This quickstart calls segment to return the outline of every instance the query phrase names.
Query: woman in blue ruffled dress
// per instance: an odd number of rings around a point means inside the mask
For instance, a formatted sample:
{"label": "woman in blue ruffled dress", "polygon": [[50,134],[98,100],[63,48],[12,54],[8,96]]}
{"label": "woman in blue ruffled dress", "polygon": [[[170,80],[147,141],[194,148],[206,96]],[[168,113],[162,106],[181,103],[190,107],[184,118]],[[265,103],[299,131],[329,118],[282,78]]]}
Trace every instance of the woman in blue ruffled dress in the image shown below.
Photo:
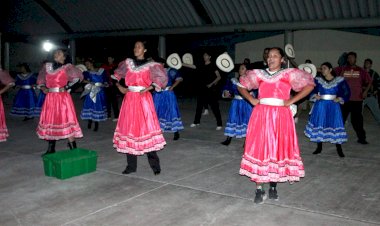
{"label": "woman in blue ruffled dress", "polygon": [[18,65],[19,74],[17,74],[15,83],[18,90],[13,101],[13,105],[10,114],[13,116],[24,117],[23,121],[26,121],[32,119],[36,116],[39,116],[36,112],[37,102],[37,96],[34,90],[37,80],[37,74],[31,72],[31,71],[27,63],[23,63]]}
{"label": "woman in blue ruffled dress", "polygon": [[[173,140],[178,140],[180,136],[179,131],[184,129],[179,110],[176,96],[173,90],[179,83],[183,81],[183,79],[180,74],[179,71],[173,68],[165,68],[168,76],[168,82],[166,87],[162,91],[153,93],[153,99],[160,126],[163,132],[167,132],[174,133]],[[159,59],[158,62],[164,65],[165,63],[165,59]]]}
{"label": "woman in blue ruffled dress", "polygon": [[[223,90],[223,98],[233,98],[229,111],[229,114],[224,133],[227,137],[225,141],[220,143],[224,145],[229,145],[233,137],[242,138],[246,137],[246,132],[250,116],[252,112],[253,106],[245,99],[241,96],[238,90],[240,76],[245,76],[247,69],[245,64],[240,64],[239,70],[238,77],[232,78],[229,80]],[[250,93],[255,97],[254,96],[253,92]]]}
{"label": "woman in blue ruffled dress", "polygon": [[106,71],[102,68],[97,69],[94,67],[94,63],[92,59],[87,59],[85,62],[86,68],[89,70],[83,72],[84,78],[84,83],[86,83],[82,96],[85,97],[82,110],[80,115],[82,120],[88,120],[88,129],[91,129],[93,121],[94,123],[94,131],[97,131],[99,126],[99,122],[107,120],[107,105],[104,87],[108,86],[107,85],[107,78]]}
{"label": "woman in blue ruffled dress", "polygon": [[321,65],[322,75],[324,76],[314,78],[316,86],[310,95],[310,100],[315,102],[310,113],[310,116],[304,132],[307,137],[313,142],[317,142],[317,148],[312,154],[319,154],[322,150],[322,143],[327,142],[334,144],[336,144],[337,152],[340,157],[345,157],[344,153],[343,153],[341,144],[347,141],[347,134],[345,128],[340,105],[349,100],[350,94],[350,90],[348,85],[342,76],[336,76],[331,64],[332,63],[326,62]]}

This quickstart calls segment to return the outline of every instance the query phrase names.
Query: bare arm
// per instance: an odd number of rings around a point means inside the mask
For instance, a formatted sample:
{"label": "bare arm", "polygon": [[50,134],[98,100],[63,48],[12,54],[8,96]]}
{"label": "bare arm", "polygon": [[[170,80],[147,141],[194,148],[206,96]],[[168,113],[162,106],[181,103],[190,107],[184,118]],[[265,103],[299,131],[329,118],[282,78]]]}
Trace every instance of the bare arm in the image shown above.
{"label": "bare arm", "polygon": [[170,88],[169,90],[173,90],[181,81],[182,83],[182,79],[177,79],[174,83]]}
{"label": "bare arm", "polygon": [[238,86],[238,90],[242,96],[246,99],[253,105],[257,105],[259,103],[259,99],[253,97],[248,91],[248,90],[242,87]]}
{"label": "bare arm", "polygon": [[211,86],[216,85],[221,78],[219,71],[216,70],[215,73],[217,77],[216,78],[214,81],[207,85],[208,88],[213,87]]}
{"label": "bare arm", "polygon": [[289,105],[293,104],[298,101],[307,96],[314,88],[314,86],[310,85],[305,86],[300,92],[299,92],[294,96],[288,100],[285,101],[284,105],[287,106],[291,106]]}
{"label": "bare arm", "polygon": [[4,93],[12,87],[13,87],[13,84],[9,84],[7,85],[2,89],[0,91],[0,95]]}

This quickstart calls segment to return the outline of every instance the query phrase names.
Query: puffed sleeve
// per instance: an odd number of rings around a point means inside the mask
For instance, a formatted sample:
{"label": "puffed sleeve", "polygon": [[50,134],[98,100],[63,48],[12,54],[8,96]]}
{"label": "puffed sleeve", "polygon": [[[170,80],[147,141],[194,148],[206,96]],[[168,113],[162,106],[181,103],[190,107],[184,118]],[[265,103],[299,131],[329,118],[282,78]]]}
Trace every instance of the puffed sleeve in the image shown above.
{"label": "puffed sleeve", "polygon": [[37,79],[37,83],[38,87],[45,86],[46,82],[46,69],[49,65],[50,64],[51,67],[51,63],[45,63],[47,64],[44,64],[38,74]]}
{"label": "puffed sleeve", "polygon": [[13,86],[15,85],[15,81],[10,75],[7,71],[0,69],[0,83],[4,84],[5,85],[9,85]]}
{"label": "puffed sleeve", "polygon": [[301,91],[304,87],[310,85],[315,86],[314,80],[313,76],[309,73],[305,71],[295,68],[291,68],[293,69],[288,69],[287,73],[289,73],[289,81],[291,86],[293,90],[297,92]]}
{"label": "puffed sleeve", "polygon": [[239,80],[240,84],[239,86],[243,86],[241,87],[248,89],[246,90],[258,89],[259,87],[259,83],[257,78],[258,72],[259,74],[261,70],[257,69],[253,69],[255,70],[249,70],[247,71],[245,76],[241,76]]}
{"label": "puffed sleeve", "polygon": [[82,81],[83,79],[83,75],[82,71],[73,65],[71,64],[67,64],[65,70],[66,68],[66,74],[68,78],[68,81],[73,82]]}
{"label": "puffed sleeve", "polygon": [[152,84],[155,88],[156,91],[160,91],[163,88],[165,88],[168,82],[168,77],[163,66],[161,64],[157,63],[152,63],[152,64],[150,67],[150,78],[152,82]]}
{"label": "puffed sleeve", "polygon": [[114,75],[118,81],[123,78],[125,78],[126,75],[128,70],[127,64],[127,60],[123,60],[125,61],[120,62],[117,68],[117,69],[114,70]]}
{"label": "puffed sleeve", "polygon": [[351,95],[351,92],[348,83],[343,79],[338,85],[338,91],[337,96],[343,100],[339,102],[342,104],[343,104],[348,101]]}

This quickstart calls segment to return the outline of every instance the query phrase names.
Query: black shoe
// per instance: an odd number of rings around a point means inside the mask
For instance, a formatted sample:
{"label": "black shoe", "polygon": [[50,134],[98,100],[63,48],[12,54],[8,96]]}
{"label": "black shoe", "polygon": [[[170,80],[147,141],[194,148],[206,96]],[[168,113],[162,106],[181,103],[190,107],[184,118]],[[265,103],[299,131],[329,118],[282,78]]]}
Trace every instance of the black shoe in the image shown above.
{"label": "black shoe", "polygon": [[313,153],[313,154],[317,154],[321,153],[322,149],[322,143],[317,143],[317,148]]}
{"label": "black shoe", "polygon": [[370,144],[364,139],[361,139],[357,140],[358,143],[366,145],[364,144]]}
{"label": "black shoe", "polygon": [[175,132],[174,135],[173,140],[178,140],[180,137],[179,132]]}
{"label": "black shoe", "polygon": [[92,130],[96,132],[97,130],[98,132],[99,122],[95,122],[94,130]]}
{"label": "black shoe", "polygon": [[221,144],[227,146],[231,143],[232,137],[227,137],[225,141],[221,142]]}
{"label": "black shoe", "polygon": [[258,204],[262,204],[267,197],[264,190],[260,189],[256,189],[255,197],[254,202],[254,203]]}
{"label": "black shoe", "polygon": [[154,175],[159,175],[161,171],[162,170],[156,170],[155,172],[154,170]]}
{"label": "black shoe", "polygon": [[343,154],[342,148],[340,144],[336,144],[337,151],[338,155],[342,158],[345,157],[344,152]]}
{"label": "black shoe", "polygon": [[25,121],[27,121],[33,119],[33,117],[26,117],[22,120]]}
{"label": "black shoe", "polygon": [[92,120],[89,120],[88,123],[87,128],[90,129],[91,129],[92,124]]}
{"label": "black shoe", "polygon": [[128,168],[128,165],[122,173],[123,174],[128,174],[136,172],[136,170],[132,170]]}
{"label": "black shoe", "polygon": [[72,141],[74,142],[70,142],[69,141],[68,146],[70,150],[75,149],[77,148],[76,141]]}
{"label": "black shoe", "polygon": [[48,142],[48,150],[43,154],[41,155],[44,156],[50,154],[55,153],[55,146],[56,142],[55,140],[51,140],[49,141]]}
{"label": "black shoe", "polygon": [[277,191],[275,187],[270,187],[269,192],[269,199],[277,201],[279,200],[279,195],[278,197]]}

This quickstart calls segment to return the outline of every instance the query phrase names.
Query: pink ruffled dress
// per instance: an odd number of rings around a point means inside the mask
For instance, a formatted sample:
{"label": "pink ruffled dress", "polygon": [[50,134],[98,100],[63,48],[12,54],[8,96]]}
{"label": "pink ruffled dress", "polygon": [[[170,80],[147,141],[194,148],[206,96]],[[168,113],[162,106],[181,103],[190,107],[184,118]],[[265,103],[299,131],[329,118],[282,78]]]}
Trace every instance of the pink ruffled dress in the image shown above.
{"label": "pink ruffled dress", "polygon": [[39,138],[47,140],[58,140],[73,137],[78,138],[83,137],[82,131],[79,125],[71,95],[64,88],[68,82],[72,82],[76,79],[83,80],[83,75],[81,71],[71,64],[67,64],[55,70],[54,71],[51,63],[47,63],[44,69],[40,71],[37,81],[37,85],[44,85],[50,90],[47,94],[41,111],[40,120],[36,131]]}
{"label": "pink ruffled dress", "polygon": [[155,109],[151,93],[149,92],[140,93],[139,91],[153,84],[156,88],[156,90],[160,90],[166,86],[168,79],[165,70],[160,63],[152,62],[148,62],[139,66],[136,65],[133,59],[127,59],[120,63],[114,74],[117,79],[125,78],[125,84],[128,88],[128,91],[125,95],[122,103],[118,122],[114,134],[113,141],[114,147],[118,152],[136,155],[143,155],[144,153],[161,150],[166,143],[162,133]]}
{"label": "pink ruffled dress", "polygon": [[[8,130],[6,125],[6,121],[3,103],[2,101],[1,94],[0,96],[0,142],[2,142],[6,141],[6,140],[9,135]],[[7,85],[14,85],[14,80],[9,74],[9,73],[1,69],[0,70],[0,84]]]}
{"label": "pink ruffled dress", "polygon": [[[247,132],[244,154],[241,163],[240,174],[247,176],[253,181],[259,183],[274,182],[299,181],[305,174],[303,163],[300,154],[293,116],[289,107],[285,106],[277,106],[265,104],[260,103],[254,107],[249,122]],[[266,70],[249,70],[246,76],[240,78],[240,83],[249,90],[259,88],[259,99],[264,103],[264,98],[268,102],[276,102],[290,99],[290,93],[291,89],[297,92],[301,90],[308,85],[314,85],[313,76],[304,71],[293,68],[283,69],[271,75]]]}

